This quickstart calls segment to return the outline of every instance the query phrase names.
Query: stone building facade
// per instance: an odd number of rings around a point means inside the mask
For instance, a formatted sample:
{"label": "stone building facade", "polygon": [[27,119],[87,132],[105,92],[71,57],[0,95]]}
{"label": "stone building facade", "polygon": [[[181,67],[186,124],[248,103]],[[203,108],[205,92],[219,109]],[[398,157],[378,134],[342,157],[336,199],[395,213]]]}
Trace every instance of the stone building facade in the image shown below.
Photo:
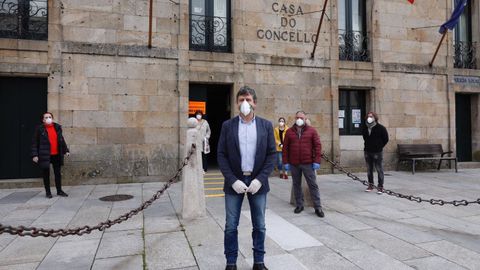
{"label": "stone building facade", "polygon": [[[205,101],[213,133],[219,134],[220,122],[239,113],[235,103],[235,93],[244,84],[257,90],[258,100],[257,114],[275,122],[280,116],[287,117],[287,123],[293,124],[295,111],[304,110],[320,134],[324,151],[352,169],[363,168],[363,139],[357,133],[366,111],[376,111],[389,132],[390,141],[385,150],[385,166],[392,170],[397,162],[396,143],[440,143],[457,154],[457,145],[466,140],[470,146],[470,156],[480,149],[479,111],[480,71],[474,66],[459,68],[455,65],[458,54],[454,32],[448,33],[431,68],[429,62],[441,37],[437,29],[450,15],[453,5],[452,0],[421,0],[412,5],[406,0],[328,0],[314,59],[311,55],[324,2],[313,0],[247,0],[243,1],[213,0],[152,0],[152,48],[148,47],[150,5],[148,0],[48,0],[39,2],[48,7],[48,38],[40,40],[0,36],[0,79],[17,78],[38,78],[46,83],[46,107],[64,127],[64,134],[72,153],[63,172],[69,183],[87,183],[153,181],[172,175],[185,151],[184,141],[190,100]],[[472,0],[470,4],[470,53],[480,37],[480,1]],[[3,84],[17,92],[25,90],[11,81]],[[468,103],[470,107],[458,120],[459,108]],[[458,130],[459,122],[470,127],[470,131]],[[334,171],[325,163],[321,171],[327,173]],[[469,63],[476,63],[478,57],[474,54]]]}

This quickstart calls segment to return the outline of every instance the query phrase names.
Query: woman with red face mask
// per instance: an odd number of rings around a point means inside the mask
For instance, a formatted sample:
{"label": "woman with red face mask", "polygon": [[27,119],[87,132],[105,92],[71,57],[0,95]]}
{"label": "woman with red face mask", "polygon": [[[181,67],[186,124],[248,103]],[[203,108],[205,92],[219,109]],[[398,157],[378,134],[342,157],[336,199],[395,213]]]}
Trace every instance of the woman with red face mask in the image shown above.
{"label": "woman with red face mask", "polygon": [[43,180],[46,192],[46,198],[52,198],[50,187],[50,165],[51,163],[54,171],[55,181],[58,196],[67,197],[68,195],[61,188],[61,167],[64,162],[64,155],[69,156],[69,150],[62,133],[62,127],[57,123],[53,122],[53,113],[47,112],[42,115],[42,124],[36,127],[32,142],[31,154],[33,162],[37,163],[41,169],[43,174]]}

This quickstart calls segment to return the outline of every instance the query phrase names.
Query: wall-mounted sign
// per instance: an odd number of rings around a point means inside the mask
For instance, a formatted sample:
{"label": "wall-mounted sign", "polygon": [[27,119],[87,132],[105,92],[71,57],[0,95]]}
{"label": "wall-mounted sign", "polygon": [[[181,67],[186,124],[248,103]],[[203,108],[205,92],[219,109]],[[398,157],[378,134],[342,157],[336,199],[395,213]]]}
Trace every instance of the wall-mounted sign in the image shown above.
{"label": "wall-mounted sign", "polygon": [[206,114],[206,102],[202,101],[189,101],[189,115],[192,115],[198,110],[202,111],[203,114]]}
{"label": "wall-mounted sign", "polygon": [[257,32],[257,38],[264,40],[283,41],[287,42],[310,43],[314,43],[317,34],[306,32],[297,28],[297,18],[304,15],[303,8],[299,5],[274,2],[271,7],[272,11],[280,17],[279,26],[280,27],[268,29],[270,28],[258,29]]}
{"label": "wall-mounted sign", "polygon": [[472,76],[465,76],[455,75],[453,80],[454,82],[454,83],[467,85],[471,86],[480,87],[480,77]]}

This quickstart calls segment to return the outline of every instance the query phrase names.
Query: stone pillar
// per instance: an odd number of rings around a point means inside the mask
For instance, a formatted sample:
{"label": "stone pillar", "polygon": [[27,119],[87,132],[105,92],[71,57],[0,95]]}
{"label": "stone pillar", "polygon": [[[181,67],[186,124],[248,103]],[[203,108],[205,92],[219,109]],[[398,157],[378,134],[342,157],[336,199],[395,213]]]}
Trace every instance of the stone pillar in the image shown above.
{"label": "stone pillar", "polygon": [[[313,202],[311,198],[309,190],[308,185],[304,177],[302,177],[302,189],[304,197],[304,207],[314,207]],[[290,204],[296,206],[295,202],[295,198],[293,190],[293,184],[291,188],[291,193]],[[293,179],[292,180],[293,182]]]}
{"label": "stone pillar", "polygon": [[196,149],[189,162],[184,168],[182,174],[182,193],[183,197],[182,214],[182,219],[193,219],[206,216],[206,210],[204,188],[204,184],[201,151],[202,143],[199,139],[198,132],[196,128],[197,120],[194,118],[190,118],[187,123],[188,127],[185,145],[185,153],[188,153],[192,144],[196,144]]}

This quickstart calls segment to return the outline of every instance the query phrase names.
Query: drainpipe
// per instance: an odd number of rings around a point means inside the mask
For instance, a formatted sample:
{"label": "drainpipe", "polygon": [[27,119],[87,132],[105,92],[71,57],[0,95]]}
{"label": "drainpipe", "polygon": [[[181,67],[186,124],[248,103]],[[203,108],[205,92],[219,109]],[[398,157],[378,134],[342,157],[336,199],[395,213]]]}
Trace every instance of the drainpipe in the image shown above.
{"label": "drainpipe", "polygon": [[[182,161],[183,154],[181,152],[181,126],[182,112],[180,111],[181,105],[181,95],[179,87],[180,86],[179,82],[180,76],[180,62],[179,64],[180,58],[180,45],[181,39],[179,38],[181,33],[181,25],[180,21],[181,13],[181,5],[180,0],[177,5],[178,7],[178,23],[177,44],[177,48],[176,77],[176,81],[177,101],[177,105],[178,117],[177,121],[178,125],[177,132],[177,142],[178,140],[177,153],[178,153],[177,160],[178,166],[180,166]],[[176,19],[176,15],[174,13],[174,20]]]}

